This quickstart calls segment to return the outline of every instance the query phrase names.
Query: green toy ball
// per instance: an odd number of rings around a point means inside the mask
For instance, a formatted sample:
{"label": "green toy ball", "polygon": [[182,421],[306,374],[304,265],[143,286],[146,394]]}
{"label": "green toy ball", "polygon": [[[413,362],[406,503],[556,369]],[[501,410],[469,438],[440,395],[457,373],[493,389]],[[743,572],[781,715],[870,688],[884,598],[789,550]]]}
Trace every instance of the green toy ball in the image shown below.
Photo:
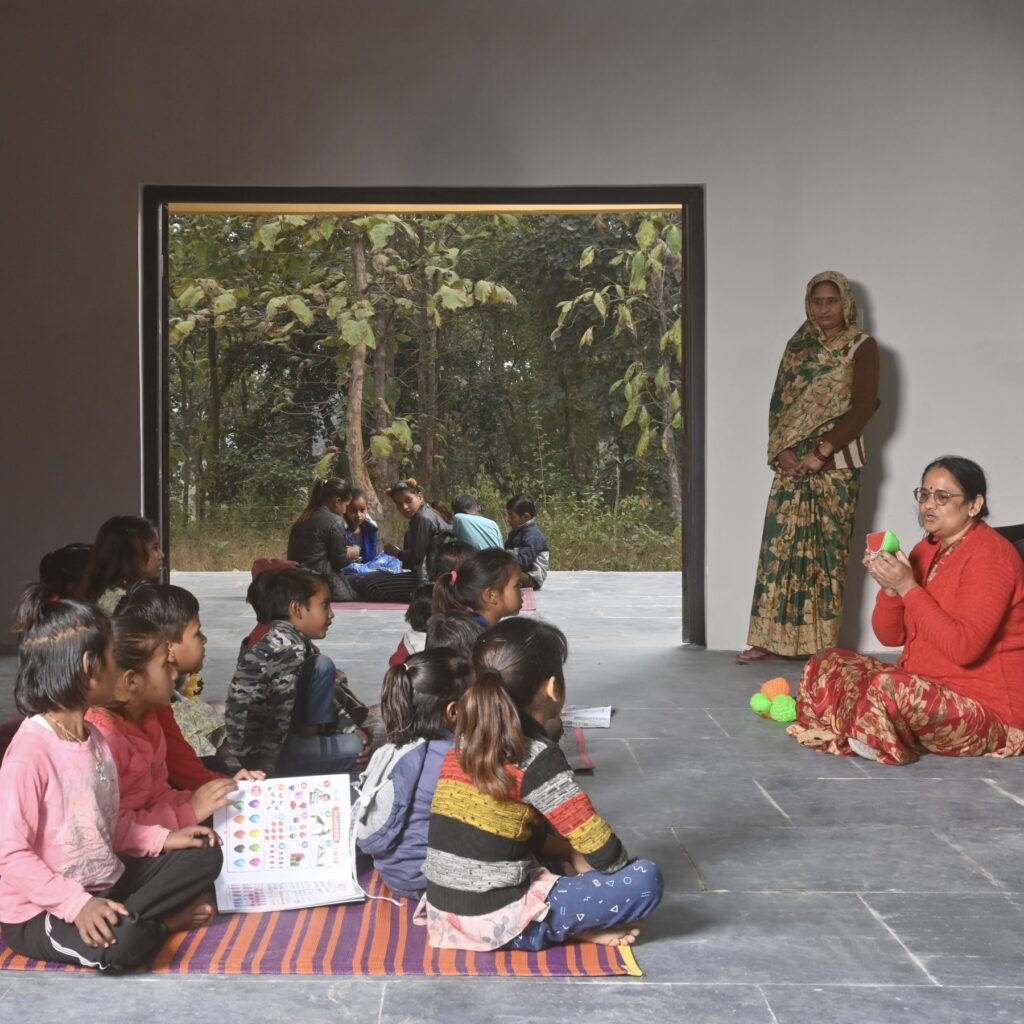
{"label": "green toy ball", "polygon": [[750,708],[761,716],[769,713],[773,703],[771,699],[762,693],[758,692],[753,695],[750,699]]}
{"label": "green toy ball", "polygon": [[770,717],[775,721],[783,723],[793,721],[797,718],[796,701],[791,696],[781,695],[771,702],[770,712]]}

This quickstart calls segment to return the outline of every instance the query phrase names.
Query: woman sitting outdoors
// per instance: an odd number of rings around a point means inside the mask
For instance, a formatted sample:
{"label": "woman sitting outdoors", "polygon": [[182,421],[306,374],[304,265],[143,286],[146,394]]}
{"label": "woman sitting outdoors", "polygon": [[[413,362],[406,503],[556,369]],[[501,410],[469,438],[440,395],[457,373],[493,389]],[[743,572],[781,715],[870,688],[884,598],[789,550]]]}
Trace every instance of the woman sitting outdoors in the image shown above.
{"label": "woman sitting outdoors", "polygon": [[965,458],[944,455],[926,467],[920,487],[914,491],[925,536],[909,554],[865,551],[863,564],[880,587],[872,620],[875,635],[884,646],[904,646],[896,665],[840,649],[824,650],[810,659],[801,680],[797,722],[787,730],[804,745],[838,755],[856,754],[886,764],[911,764],[924,752],[960,756],[1020,754],[1024,747],[1024,563],[1014,547],[982,520],[988,515],[986,477],[980,466]]}

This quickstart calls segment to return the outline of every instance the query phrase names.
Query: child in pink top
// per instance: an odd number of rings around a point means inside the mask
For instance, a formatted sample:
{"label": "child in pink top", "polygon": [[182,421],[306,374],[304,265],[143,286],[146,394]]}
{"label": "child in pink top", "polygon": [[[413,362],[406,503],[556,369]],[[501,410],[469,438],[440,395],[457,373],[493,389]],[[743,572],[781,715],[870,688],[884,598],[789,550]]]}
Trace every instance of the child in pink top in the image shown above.
{"label": "child in pink top", "polygon": [[222,857],[212,830],[195,825],[170,830],[158,824],[143,825],[118,813],[119,798],[115,763],[100,733],[85,722],[85,710],[112,701],[118,673],[111,657],[110,619],[95,608],[72,600],[61,600],[44,586],[33,586],[23,595],[15,627],[20,635],[19,668],[14,691],[18,710],[27,717],[11,744],[0,771],[0,931],[9,947],[30,958],[105,968],[133,968],[149,962],[159,950],[169,932],[207,924],[213,912],[206,895],[221,868]]}
{"label": "child in pink top", "polygon": [[111,708],[90,708],[86,720],[101,732],[115,759],[120,795],[120,814],[140,824],[159,824],[171,829],[204,821],[217,809],[228,805],[227,795],[234,790],[233,780],[222,778],[211,780],[192,792],[172,789],[168,780],[165,737],[156,711],[170,704],[174,690],[175,673],[166,639],[162,631],[148,620],[133,614],[122,614],[112,618],[113,656],[118,671]]}

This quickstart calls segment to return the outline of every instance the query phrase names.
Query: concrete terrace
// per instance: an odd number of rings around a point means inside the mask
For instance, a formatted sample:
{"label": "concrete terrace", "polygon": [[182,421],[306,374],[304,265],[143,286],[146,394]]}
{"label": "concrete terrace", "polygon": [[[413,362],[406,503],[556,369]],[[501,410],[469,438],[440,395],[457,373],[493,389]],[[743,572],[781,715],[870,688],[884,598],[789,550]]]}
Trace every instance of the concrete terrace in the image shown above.
{"label": "concrete terrace", "polygon": [[[646,978],[625,980],[377,979],[0,975],[0,1020],[129,1020],[155,1013],[169,1021],[422,1022],[493,1019],[518,1023],[639,1019],[748,1024],[792,1024],[818,1019],[838,1024],[883,1024],[911,1016],[933,1022],[1024,1021],[1024,766],[1017,760],[927,758],[900,770],[808,752],[746,708],[749,696],[776,668],[734,665],[732,654],[680,647],[680,594],[677,574],[553,573],[538,598],[539,614],[559,625],[570,637],[569,701],[616,706],[611,729],[587,734],[596,770],[583,784],[633,852],[657,859],[664,869],[669,893],[635,949]],[[205,678],[210,699],[224,697],[240,639],[253,621],[244,599],[246,574],[176,574],[174,581],[198,594],[210,643]],[[401,612],[354,611],[339,614],[323,648],[345,668],[357,692],[371,701],[404,627]],[[14,661],[0,661],[0,712],[10,714]],[[795,681],[801,666],[786,662],[783,673]]]}

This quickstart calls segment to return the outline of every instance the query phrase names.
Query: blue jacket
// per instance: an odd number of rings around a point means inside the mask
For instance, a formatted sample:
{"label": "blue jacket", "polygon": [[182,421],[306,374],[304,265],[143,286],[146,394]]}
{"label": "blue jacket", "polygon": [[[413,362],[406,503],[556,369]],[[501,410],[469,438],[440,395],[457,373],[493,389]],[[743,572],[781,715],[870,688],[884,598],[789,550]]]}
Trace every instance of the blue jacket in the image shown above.
{"label": "blue jacket", "polygon": [[398,747],[386,743],[374,753],[359,782],[360,797],[355,807],[357,846],[370,856],[385,882],[395,894],[412,898],[420,896],[427,886],[421,869],[427,853],[430,810],[443,759],[453,744],[453,736],[439,740],[418,740]]}
{"label": "blue jacket", "polygon": [[[359,541],[361,551],[359,560],[363,565],[372,562],[379,552],[379,528],[371,519],[365,519],[361,526],[361,537]],[[346,525],[345,535],[346,545],[353,545],[358,542],[354,531]]]}

